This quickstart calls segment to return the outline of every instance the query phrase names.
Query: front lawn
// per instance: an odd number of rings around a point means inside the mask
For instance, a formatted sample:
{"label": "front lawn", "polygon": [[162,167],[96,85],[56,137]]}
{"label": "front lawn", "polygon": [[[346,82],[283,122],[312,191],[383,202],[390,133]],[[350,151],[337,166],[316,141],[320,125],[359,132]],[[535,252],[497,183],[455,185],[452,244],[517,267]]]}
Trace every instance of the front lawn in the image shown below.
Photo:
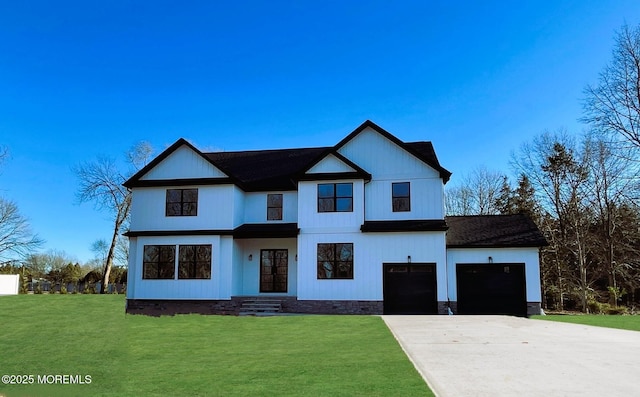
{"label": "front lawn", "polygon": [[572,323],[604,327],[623,329],[627,330],[640,331],[640,316],[636,315],[548,315],[544,316],[532,316],[534,319]]}
{"label": "front lawn", "polygon": [[[318,316],[248,317],[185,315],[157,318],[124,314],[124,295],[20,295],[0,297],[0,375],[34,375],[22,378],[29,385],[9,385],[0,383],[0,396],[90,395],[95,396],[197,396],[338,396],[423,396],[432,394],[381,319],[375,316]],[[67,384],[37,384],[41,380]],[[86,384],[76,384],[79,378]]]}

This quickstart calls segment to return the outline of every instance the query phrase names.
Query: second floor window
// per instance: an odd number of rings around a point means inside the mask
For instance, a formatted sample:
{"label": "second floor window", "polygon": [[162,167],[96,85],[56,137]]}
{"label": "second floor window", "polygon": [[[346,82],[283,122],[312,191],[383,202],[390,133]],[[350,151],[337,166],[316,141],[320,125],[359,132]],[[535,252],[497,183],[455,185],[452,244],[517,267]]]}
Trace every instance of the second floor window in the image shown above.
{"label": "second floor window", "polygon": [[197,216],[198,200],[198,189],[167,189],[166,194],[166,216]]}
{"label": "second floor window", "polygon": [[353,183],[330,183],[328,184],[318,184],[318,212],[353,212]]}
{"label": "second floor window", "polygon": [[283,194],[267,194],[267,220],[283,220]]}
{"label": "second floor window", "polygon": [[392,206],[393,212],[406,212],[411,210],[410,199],[410,182],[403,182],[401,183],[392,183]]}

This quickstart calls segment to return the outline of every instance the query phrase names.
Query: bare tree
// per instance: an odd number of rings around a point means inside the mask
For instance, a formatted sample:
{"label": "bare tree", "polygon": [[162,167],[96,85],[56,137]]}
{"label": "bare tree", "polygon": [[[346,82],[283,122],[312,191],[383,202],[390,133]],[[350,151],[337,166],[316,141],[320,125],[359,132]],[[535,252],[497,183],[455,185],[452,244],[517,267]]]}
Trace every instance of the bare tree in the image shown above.
{"label": "bare tree", "polygon": [[609,133],[620,135],[623,139],[640,148],[640,25],[631,28],[626,23],[616,35],[612,61],[600,72],[598,84],[594,86],[590,85],[585,88],[584,113],[583,120],[604,133]]}
{"label": "bare tree", "polygon": [[498,203],[505,176],[498,172],[489,170],[483,166],[479,166],[473,170],[470,174],[463,178],[460,185],[448,188],[446,197],[447,211],[447,215],[485,215],[500,214],[500,209]]}
{"label": "bare tree", "polygon": [[590,196],[589,203],[594,213],[594,232],[592,237],[593,255],[599,261],[609,285],[610,297],[610,304],[617,305],[618,275],[624,276],[627,263],[623,257],[618,258],[622,253],[619,247],[624,240],[619,233],[619,228],[627,223],[620,218],[621,208],[631,202],[633,197],[637,197],[638,191],[637,183],[640,172],[627,154],[628,150],[619,145],[615,146],[597,136],[587,136],[585,146],[589,152],[589,160],[590,177],[588,182],[590,186]]}
{"label": "bare tree", "polygon": [[4,161],[8,158],[9,154],[7,147],[3,146],[0,146],[0,165],[2,165]]}
{"label": "bare tree", "polygon": [[103,157],[96,160],[79,164],[74,170],[80,182],[77,197],[80,202],[93,202],[96,209],[110,213],[113,217],[113,224],[111,237],[108,243],[108,248],[103,267],[102,282],[100,293],[106,293],[110,274],[116,255],[119,236],[121,232],[127,225],[131,206],[131,192],[123,186],[128,176],[145,164],[153,151],[147,142],[141,142],[127,152],[126,157],[129,168],[126,173],[121,171],[113,159]]}
{"label": "bare tree", "polygon": [[17,257],[22,257],[41,246],[44,242],[38,236],[33,233],[26,218],[20,214],[17,205],[13,202],[0,197],[0,261],[14,259]]}

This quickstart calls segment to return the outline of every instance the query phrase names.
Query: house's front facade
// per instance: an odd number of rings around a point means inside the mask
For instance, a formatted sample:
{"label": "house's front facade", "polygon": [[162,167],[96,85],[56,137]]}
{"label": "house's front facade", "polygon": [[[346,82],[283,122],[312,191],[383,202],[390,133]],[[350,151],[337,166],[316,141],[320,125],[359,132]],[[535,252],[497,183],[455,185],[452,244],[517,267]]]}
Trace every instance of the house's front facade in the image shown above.
{"label": "house's front facade", "polygon": [[[452,233],[444,207],[444,186],[451,174],[439,164],[430,142],[405,143],[368,120],[335,146],[322,148],[203,153],[181,138],[124,184],[132,190],[127,312],[157,314],[182,312],[237,313],[243,301],[251,297],[267,297],[280,299],[284,311],[306,313],[446,313],[450,310],[463,313],[504,312],[522,315],[540,312],[538,248],[545,242],[535,227],[523,217],[499,218],[512,226],[510,240],[495,234],[479,242],[465,232],[474,217],[451,219],[463,232],[457,234],[456,243],[447,248],[447,233]],[[474,306],[478,294],[487,296],[503,287],[511,291]],[[502,267],[499,277],[484,271]],[[479,288],[473,277],[481,277]]]}

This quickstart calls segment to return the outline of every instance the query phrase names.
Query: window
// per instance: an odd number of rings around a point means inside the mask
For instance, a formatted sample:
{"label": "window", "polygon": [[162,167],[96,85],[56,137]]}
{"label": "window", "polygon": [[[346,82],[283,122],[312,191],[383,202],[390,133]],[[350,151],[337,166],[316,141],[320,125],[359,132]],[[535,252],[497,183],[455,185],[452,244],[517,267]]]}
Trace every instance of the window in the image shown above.
{"label": "window", "polygon": [[174,279],[175,269],[175,245],[144,245],[143,262],[143,279]]}
{"label": "window", "polygon": [[319,243],[317,249],[317,279],[353,279],[353,243]]}
{"label": "window", "polygon": [[353,183],[331,183],[329,184],[318,184],[318,212],[353,212]]}
{"label": "window", "polygon": [[267,194],[267,220],[283,220],[283,194]]}
{"label": "window", "polygon": [[166,194],[166,216],[197,216],[198,198],[198,189],[167,189]]}
{"label": "window", "polygon": [[403,182],[401,183],[392,183],[392,206],[393,212],[405,212],[411,210],[410,201],[410,182]]}
{"label": "window", "polygon": [[211,267],[212,245],[179,245],[178,279],[211,279]]}

